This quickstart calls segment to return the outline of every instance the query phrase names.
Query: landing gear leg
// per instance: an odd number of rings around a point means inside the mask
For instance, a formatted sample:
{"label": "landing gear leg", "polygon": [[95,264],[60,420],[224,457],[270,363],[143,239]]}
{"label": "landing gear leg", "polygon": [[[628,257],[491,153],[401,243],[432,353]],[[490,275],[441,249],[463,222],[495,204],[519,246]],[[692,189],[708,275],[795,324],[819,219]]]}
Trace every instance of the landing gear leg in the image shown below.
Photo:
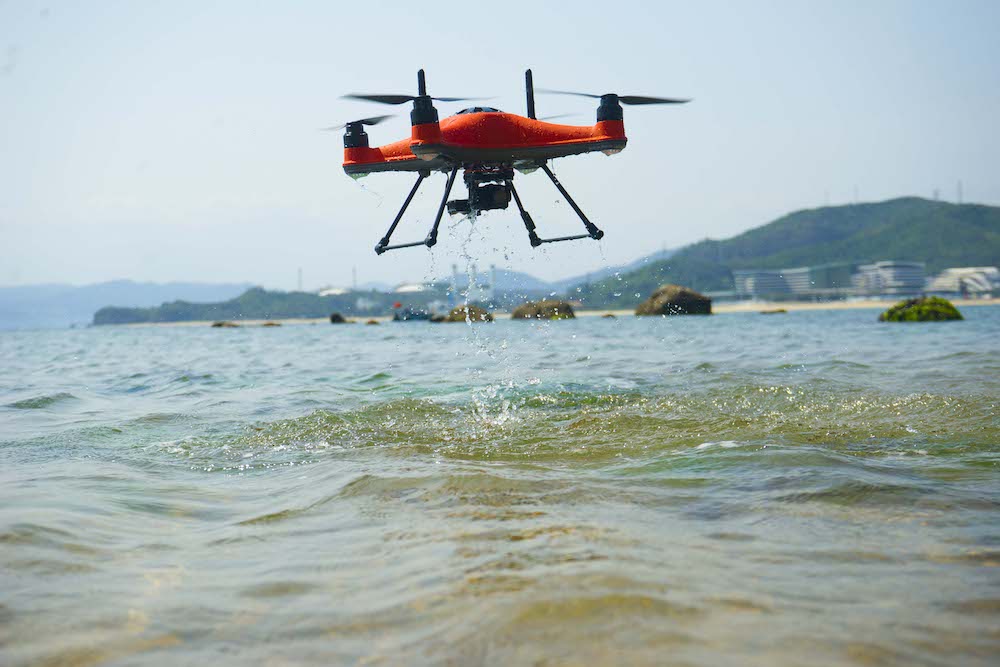
{"label": "landing gear leg", "polygon": [[459,168],[457,163],[449,176],[445,191],[442,198],[431,230],[424,242],[429,249],[436,244],[437,240],[438,229],[453,185]]}
{"label": "landing gear leg", "polygon": [[417,180],[385,235],[375,247],[376,254],[380,255],[389,250],[425,245],[429,248],[436,244],[438,229],[448,197],[452,188],[459,167],[457,164],[450,173],[444,194],[431,230],[427,237],[421,241],[393,245],[389,245],[390,239],[401,219],[424,179],[429,176],[430,171],[421,171]]}
{"label": "landing gear leg", "polygon": [[596,240],[600,240],[603,236],[604,232],[598,228],[589,220],[546,164],[543,162],[538,166],[543,170],[580,218],[588,232],[587,235]]}
{"label": "landing gear leg", "polygon": [[389,228],[384,236],[375,247],[376,254],[379,255],[390,249],[395,249],[401,246],[389,246],[390,239],[405,212],[423,181],[423,180],[429,176],[429,171],[420,171],[417,180]]}
{"label": "landing gear leg", "polygon": [[508,186],[515,201],[529,236],[529,241],[532,247],[536,247],[545,242],[537,236],[535,225],[529,213],[525,210],[518,194],[514,186],[512,181],[508,181]]}
{"label": "landing gear leg", "polygon": [[554,238],[540,238],[537,234],[535,225],[530,215],[524,208],[521,200],[511,180],[507,181],[507,185],[519,210],[526,229],[528,233],[529,241],[532,247],[537,247],[541,244],[590,238],[600,240],[605,233],[590,222],[546,165],[543,163],[539,165],[546,173],[573,208],[585,225],[588,233]]}

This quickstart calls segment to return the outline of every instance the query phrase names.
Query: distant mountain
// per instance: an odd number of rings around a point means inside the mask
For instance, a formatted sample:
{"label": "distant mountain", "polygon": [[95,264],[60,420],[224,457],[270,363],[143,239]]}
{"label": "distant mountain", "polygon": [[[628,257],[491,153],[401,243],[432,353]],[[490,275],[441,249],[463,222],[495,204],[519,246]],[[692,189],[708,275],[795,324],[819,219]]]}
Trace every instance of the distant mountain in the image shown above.
{"label": "distant mountain", "polygon": [[[581,283],[597,281],[617,273],[624,273],[636,270],[650,263],[670,257],[677,250],[665,249],[623,265],[604,266],[589,272],[553,281],[546,281],[524,272],[505,269],[496,269],[496,290],[509,292],[518,291],[528,293],[560,293]],[[490,272],[478,271],[476,281],[483,286],[490,282]],[[457,283],[458,289],[465,289],[468,284],[468,274],[459,271]],[[441,277],[437,282],[444,285],[451,285],[451,276]]]}
{"label": "distant mountain", "polygon": [[84,286],[54,284],[8,287],[0,287],[0,329],[60,328],[91,323],[95,311],[105,306],[146,307],[180,299],[201,302],[208,302],[229,299],[246,291],[250,284],[215,284],[178,282],[166,283],[142,283],[125,280],[120,280]]}
{"label": "distant mountain", "polygon": [[644,297],[660,284],[672,282],[704,291],[733,289],[733,270],[746,269],[776,269],[840,262],[871,262],[883,260],[924,261],[929,274],[954,266],[994,266],[1000,264],[1000,208],[973,204],[960,205],[911,197],[873,203],[811,209],[796,212],[727,240],[706,240],[681,249],[668,259],[657,261],[620,276],[581,286],[580,293],[585,302],[595,306],[631,306],[637,302],[636,292]]}
{"label": "distant mountain", "polygon": [[624,265],[603,267],[584,274],[558,280],[550,283],[552,289],[558,291],[565,291],[578,285],[601,280],[608,277],[635,271],[653,262],[666,259],[674,255],[678,251],[674,249],[663,249]]}
{"label": "distant mountain", "polygon": [[[517,290],[531,292],[547,292],[555,289],[553,284],[526,273],[505,269],[497,268],[495,289],[502,291],[508,291]],[[456,280],[457,286],[460,290],[467,288],[469,281],[469,275],[459,270]],[[478,285],[487,285],[491,280],[490,272],[478,271],[475,279]],[[441,284],[451,286],[451,275],[440,278],[437,282]]]}

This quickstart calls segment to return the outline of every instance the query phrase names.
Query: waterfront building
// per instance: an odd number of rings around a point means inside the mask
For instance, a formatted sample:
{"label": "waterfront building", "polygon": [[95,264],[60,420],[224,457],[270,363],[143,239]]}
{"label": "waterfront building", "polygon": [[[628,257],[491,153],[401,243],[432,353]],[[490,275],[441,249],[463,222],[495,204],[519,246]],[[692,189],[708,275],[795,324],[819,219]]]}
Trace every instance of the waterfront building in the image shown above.
{"label": "waterfront building", "polygon": [[867,295],[888,295],[895,296],[923,294],[925,287],[925,269],[923,262],[882,261],[872,264],[860,265],[853,277],[853,283],[855,288],[859,293]]}
{"label": "waterfront building", "polygon": [[736,293],[744,298],[786,298],[790,295],[803,298],[827,298],[846,295],[852,285],[852,275],[855,265],[848,263],[833,263],[821,265],[789,268],[775,270],[738,270],[733,272]]}
{"label": "waterfront building", "polygon": [[820,265],[783,269],[782,273],[790,291],[797,295],[830,295],[831,291],[846,290],[852,288],[852,275],[855,269],[855,265],[848,263],[830,263]]}
{"label": "waterfront building", "polygon": [[932,293],[976,297],[1000,294],[1000,268],[992,267],[958,267],[945,269],[942,273],[930,280],[927,286],[927,291]]}
{"label": "waterfront building", "polygon": [[764,298],[789,295],[790,291],[787,283],[780,270],[738,270],[733,272],[735,290],[740,298]]}
{"label": "waterfront building", "polygon": [[396,286],[392,291],[397,294],[413,294],[428,291],[430,287],[422,283],[404,283]]}

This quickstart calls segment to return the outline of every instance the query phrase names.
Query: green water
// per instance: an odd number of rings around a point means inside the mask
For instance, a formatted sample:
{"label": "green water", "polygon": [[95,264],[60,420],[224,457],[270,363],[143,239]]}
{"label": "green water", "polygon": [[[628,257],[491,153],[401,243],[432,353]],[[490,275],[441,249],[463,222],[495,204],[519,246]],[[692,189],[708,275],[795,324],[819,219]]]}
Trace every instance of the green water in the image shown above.
{"label": "green water", "polygon": [[1000,656],[1000,307],[965,308],[963,323],[878,324],[873,310],[698,317],[435,325],[419,323],[266,328],[110,328],[0,334],[0,665],[354,664],[505,665],[989,665]]}

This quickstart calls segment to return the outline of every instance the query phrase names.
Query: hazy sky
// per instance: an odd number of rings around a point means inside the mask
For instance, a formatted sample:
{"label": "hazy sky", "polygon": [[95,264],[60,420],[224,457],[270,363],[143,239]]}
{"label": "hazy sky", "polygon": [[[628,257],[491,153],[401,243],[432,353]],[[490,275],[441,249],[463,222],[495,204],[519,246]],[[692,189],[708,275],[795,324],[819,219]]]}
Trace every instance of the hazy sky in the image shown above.
{"label": "hazy sky", "polygon": [[[444,274],[465,255],[549,278],[563,277],[708,237],[725,238],[795,209],[915,194],[953,199],[961,179],[966,200],[1000,205],[1000,2],[561,2],[295,2],[102,2],[0,2],[0,285],[51,282],[87,283],[111,279],[249,281],[275,288],[293,288],[301,266],[306,287],[350,283],[353,266],[361,282],[418,279]],[[515,208],[486,214],[475,224],[445,219],[439,245],[376,256],[373,251],[413,182],[410,175],[372,175],[356,183],[342,172],[342,135],[317,128],[396,109],[340,99],[347,92],[415,93],[415,71],[425,67],[431,95],[496,95],[489,105],[524,114],[523,69],[533,67],[536,86],[586,91],[692,97],[694,102],[680,107],[625,107],[628,149],[616,156],[593,155],[557,160],[553,169],[591,219],[606,231],[606,239],[531,249]],[[541,172],[517,178],[519,191],[544,236],[576,232],[580,224]],[[446,178],[439,174],[426,182],[395,237],[401,241],[424,238]],[[538,115],[579,111],[569,122],[592,123],[596,105],[589,99],[538,95]],[[407,106],[398,119],[369,130],[373,146],[409,136]],[[442,117],[465,105],[438,103]]]}

